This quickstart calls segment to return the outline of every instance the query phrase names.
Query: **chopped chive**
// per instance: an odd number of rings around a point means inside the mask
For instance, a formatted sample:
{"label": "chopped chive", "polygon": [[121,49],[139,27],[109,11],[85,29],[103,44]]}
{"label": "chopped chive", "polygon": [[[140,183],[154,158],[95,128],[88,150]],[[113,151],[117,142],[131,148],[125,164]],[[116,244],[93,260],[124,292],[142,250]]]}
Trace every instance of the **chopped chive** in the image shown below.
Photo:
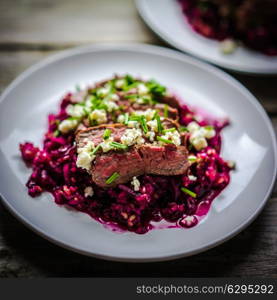
{"label": "chopped chive", "polygon": [[146,122],[145,116],[141,116],[140,120],[141,126],[143,129],[144,133],[147,133],[148,132],[148,128]]}
{"label": "chopped chive", "polygon": [[172,127],[173,128],[163,129],[163,133],[169,132],[173,132],[176,131],[176,128]]}
{"label": "chopped chive", "polygon": [[101,145],[99,145],[101,144],[97,145],[91,153],[92,155],[96,154],[96,152],[100,149]]}
{"label": "chopped chive", "polygon": [[157,140],[161,141],[168,144],[172,144],[174,143],[170,140],[163,138],[159,136],[157,136]]}
{"label": "chopped chive", "polygon": [[206,130],[213,130],[215,128],[213,126],[209,125],[208,125],[204,127]]}
{"label": "chopped chive", "polygon": [[188,132],[188,131],[187,127],[183,126],[180,126],[179,129],[180,132]]}
{"label": "chopped chive", "polygon": [[188,156],[188,160],[191,162],[196,162],[197,161],[197,157],[193,155],[189,155],[191,156]]}
{"label": "chopped chive", "polygon": [[55,130],[53,134],[56,138],[57,137],[60,135],[60,131],[59,130]]}
{"label": "chopped chive", "polygon": [[120,149],[126,149],[129,147],[125,145],[117,142],[111,142],[110,145],[115,148]]}
{"label": "chopped chive", "polygon": [[111,130],[109,129],[105,129],[105,130],[103,134],[103,139],[105,140],[109,138],[111,134]]}
{"label": "chopped chive", "polygon": [[116,180],[120,175],[120,174],[116,172],[114,173],[106,180],[106,184],[110,184]]}
{"label": "chopped chive", "polygon": [[158,113],[156,116],[158,131],[160,133],[162,133],[163,129],[160,118],[159,114]]}
{"label": "chopped chive", "polygon": [[129,114],[127,113],[125,113],[124,118],[124,123],[123,121],[124,125],[127,125],[129,120]]}
{"label": "chopped chive", "polygon": [[167,118],[168,116],[168,106],[169,105],[165,104],[164,109],[164,117]]}
{"label": "chopped chive", "polygon": [[140,116],[136,116],[134,115],[129,118],[131,121],[136,121],[140,122],[141,118]]}
{"label": "chopped chive", "polygon": [[184,187],[182,187],[181,190],[182,191],[187,194],[194,198],[198,197],[197,196],[197,194],[188,189]]}

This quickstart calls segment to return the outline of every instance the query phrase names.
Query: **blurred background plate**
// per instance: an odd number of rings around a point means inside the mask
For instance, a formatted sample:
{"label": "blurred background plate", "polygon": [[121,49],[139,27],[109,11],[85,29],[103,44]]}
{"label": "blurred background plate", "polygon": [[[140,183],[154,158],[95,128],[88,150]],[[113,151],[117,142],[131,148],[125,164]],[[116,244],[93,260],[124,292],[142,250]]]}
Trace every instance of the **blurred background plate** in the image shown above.
{"label": "blurred background plate", "polygon": [[180,50],[188,53],[196,57],[230,70],[238,72],[253,74],[277,74],[277,57],[270,57],[242,47],[238,47],[234,53],[227,55],[220,52],[220,42],[206,38],[195,32],[186,21],[186,19],[177,0],[137,0],[136,2],[138,10],[141,16],[150,28],[162,39],[172,46]]}

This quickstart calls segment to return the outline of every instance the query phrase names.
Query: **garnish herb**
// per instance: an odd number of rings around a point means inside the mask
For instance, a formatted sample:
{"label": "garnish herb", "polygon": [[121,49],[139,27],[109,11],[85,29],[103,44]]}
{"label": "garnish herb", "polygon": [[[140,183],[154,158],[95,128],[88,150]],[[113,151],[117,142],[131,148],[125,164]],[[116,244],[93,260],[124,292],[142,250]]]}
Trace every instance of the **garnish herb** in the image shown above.
{"label": "garnish herb", "polygon": [[145,115],[141,116],[140,120],[141,126],[145,134],[146,133],[148,132],[148,128],[146,122],[145,116],[143,116]]}
{"label": "garnish herb", "polygon": [[116,180],[120,175],[120,174],[116,172],[114,173],[106,180],[106,184],[110,184]]}
{"label": "garnish herb", "polygon": [[103,134],[103,139],[105,140],[109,138],[111,134],[111,130],[109,129],[105,129],[105,130]]}
{"label": "garnish herb", "polygon": [[163,138],[159,136],[157,136],[157,140],[161,141],[168,144],[172,144],[174,143],[170,140]]}
{"label": "garnish herb", "polygon": [[128,148],[129,147],[125,145],[117,142],[111,142],[110,145],[115,148],[118,149],[124,149],[124,150]]}
{"label": "garnish herb", "polygon": [[158,131],[160,133],[162,133],[163,129],[160,118],[159,114],[156,114],[156,116]]}
{"label": "garnish herb", "polygon": [[53,134],[56,138],[57,137],[60,135],[60,131],[59,130],[55,130]]}
{"label": "garnish herb", "polygon": [[197,197],[197,194],[188,189],[184,187],[182,187],[181,190],[182,191],[192,197],[195,198]]}
{"label": "garnish herb", "polygon": [[176,128],[172,127],[173,128],[165,129],[164,128],[163,133],[169,132],[173,132],[176,131]]}
{"label": "garnish herb", "polygon": [[92,155],[96,154],[99,149],[100,149],[101,145],[99,145],[101,144],[97,145],[91,153]]}
{"label": "garnish herb", "polygon": [[169,105],[165,104],[164,109],[164,117],[167,118],[168,118],[168,106]]}
{"label": "garnish herb", "polygon": [[127,113],[125,113],[124,118],[124,125],[128,125],[129,118],[129,114]]}
{"label": "garnish herb", "polygon": [[188,132],[188,131],[187,127],[183,126],[180,126],[179,129],[180,132]]}

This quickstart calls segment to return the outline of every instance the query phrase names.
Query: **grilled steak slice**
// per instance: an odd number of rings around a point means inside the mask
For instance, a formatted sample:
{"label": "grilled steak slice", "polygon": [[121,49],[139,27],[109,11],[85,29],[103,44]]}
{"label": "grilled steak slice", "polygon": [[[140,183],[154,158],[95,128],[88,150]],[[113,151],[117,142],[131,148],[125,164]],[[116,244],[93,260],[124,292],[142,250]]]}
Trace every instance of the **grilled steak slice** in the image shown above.
{"label": "grilled steak slice", "polygon": [[124,133],[126,129],[126,125],[115,123],[117,124],[105,124],[88,128],[84,129],[78,131],[76,135],[76,141],[78,148],[81,148],[85,146],[88,141],[92,141],[96,146],[100,143],[103,142],[103,136],[105,129],[109,129],[111,131],[111,135],[116,142],[120,142],[120,138]]}
{"label": "grilled steak slice", "polygon": [[[118,184],[125,183],[131,180],[134,176],[138,176],[144,174],[144,170],[145,166],[142,158],[138,150],[134,146],[130,150],[122,152],[117,152],[113,151],[99,155],[97,157],[92,165],[91,173],[92,175],[92,180],[98,185],[102,187],[108,187],[115,186]],[[121,175],[113,183],[109,185],[106,184],[106,180],[115,172]]]}
{"label": "grilled steak slice", "polygon": [[[185,146],[177,146],[173,144],[157,145],[152,144],[145,138],[147,143],[141,144],[136,144],[130,147],[126,150],[112,150],[105,153],[101,152],[97,152],[96,159],[92,162],[90,172],[92,176],[92,180],[98,185],[102,187],[110,187],[130,181],[134,176],[138,176],[144,174],[169,175],[177,175],[184,174],[189,166],[189,163],[187,159],[188,152]],[[113,141],[119,142],[127,127],[121,124],[109,124],[88,128],[89,129],[79,131],[76,136],[77,147],[82,149],[90,140],[96,146],[103,141],[103,134],[106,128],[110,130]],[[163,124],[165,128],[177,127],[177,123],[169,119],[166,119]],[[106,184],[106,180],[114,173],[121,174],[118,178],[110,184]]]}
{"label": "grilled steak slice", "polygon": [[177,175],[184,174],[188,167],[189,167],[189,163],[187,159],[188,152],[185,146],[177,146],[170,144],[163,146],[154,146],[150,144],[147,144],[140,147],[139,150],[144,162],[145,167],[144,172],[145,174],[168,175]]}

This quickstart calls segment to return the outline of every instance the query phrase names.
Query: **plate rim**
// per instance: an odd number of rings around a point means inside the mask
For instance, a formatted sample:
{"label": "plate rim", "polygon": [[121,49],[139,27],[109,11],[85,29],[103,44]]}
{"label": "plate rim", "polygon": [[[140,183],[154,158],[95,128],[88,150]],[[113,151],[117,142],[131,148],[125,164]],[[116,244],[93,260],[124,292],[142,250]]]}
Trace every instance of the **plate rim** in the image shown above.
{"label": "plate rim", "polygon": [[198,59],[205,62],[224,69],[231,71],[235,73],[255,76],[273,76],[277,74],[277,69],[268,71],[256,69],[257,70],[250,70],[246,68],[240,67],[242,68],[233,67],[227,64],[218,62],[216,59],[212,59],[206,58],[200,55],[195,53],[188,48],[185,48],[175,40],[169,36],[163,33],[163,32],[152,20],[149,16],[145,7],[145,3],[147,3],[147,0],[135,0],[135,4],[138,12],[141,18],[152,32],[154,33],[162,40],[168,45],[175,48],[177,50],[181,51]]}
{"label": "plate rim", "polygon": [[[181,252],[163,256],[150,257],[146,258],[129,256],[130,257],[107,255],[97,253],[76,247],[69,244],[58,239],[44,230],[35,225],[19,212],[14,207],[4,196],[0,189],[0,195],[2,198],[2,202],[9,211],[20,221],[29,228],[47,240],[57,245],[77,253],[102,259],[114,261],[131,262],[145,262],[166,261],[194,255],[215,247],[230,239],[247,227],[250,223],[254,221],[261,211],[269,198],[274,187],[277,173],[277,142],[274,130],[271,122],[267,114],[262,106],[253,94],[237,80],[230,75],[214,66],[198,60],[190,56],[175,50],[159,46],[139,43],[102,43],[100,44],[91,44],[72,48],[58,52],[47,57],[29,67],[12,81],[1,94],[0,99],[0,109],[3,104],[5,99],[9,92],[15,88],[30,75],[50,64],[55,62],[61,59],[83,53],[91,53],[101,51],[128,51],[161,55],[174,59],[178,59],[186,63],[192,64],[208,72],[211,72],[220,78],[225,80],[235,88],[239,89],[245,97],[258,111],[263,119],[268,129],[273,145],[273,155],[275,170],[269,187],[265,196],[262,200],[254,213],[248,217],[245,221],[238,225],[230,232],[198,248],[185,253]],[[2,177],[4,174],[0,172]]]}

